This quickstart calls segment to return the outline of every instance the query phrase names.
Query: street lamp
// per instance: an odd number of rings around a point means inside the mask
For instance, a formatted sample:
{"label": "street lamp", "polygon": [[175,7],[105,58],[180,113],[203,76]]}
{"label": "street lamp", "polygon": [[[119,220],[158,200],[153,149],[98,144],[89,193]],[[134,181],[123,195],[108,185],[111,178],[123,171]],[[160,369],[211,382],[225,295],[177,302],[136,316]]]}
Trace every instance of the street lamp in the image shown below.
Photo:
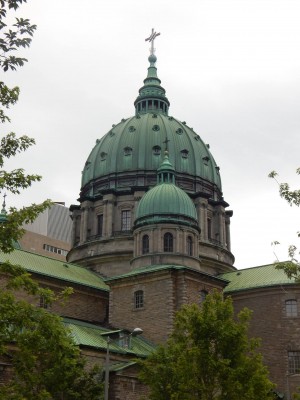
{"label": "street lamp", "polygon": [[[108,400],[109,399],[108,395],[109,389],[109,366],[110,358],[109,347],[110,343],[115,341],[119,339],[111,339],[108,335],[107,340],[106,358],[105,363],[105,387],[104,400]],[[143,333],[143,330],[140,328],[135,328],[131,333],[126,336],[129,337],[134,337],[139,335]]]}

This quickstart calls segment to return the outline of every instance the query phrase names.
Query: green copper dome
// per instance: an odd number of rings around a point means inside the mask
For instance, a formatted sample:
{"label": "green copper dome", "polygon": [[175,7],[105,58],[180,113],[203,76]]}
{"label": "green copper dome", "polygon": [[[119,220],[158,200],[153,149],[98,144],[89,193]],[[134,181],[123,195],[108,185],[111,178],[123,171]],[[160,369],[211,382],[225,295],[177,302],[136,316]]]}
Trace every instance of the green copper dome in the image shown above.
{"label": "green copper dome", "polygon": [[102,138],[98,139],[86,162],[82,174],[81,199],[97,197],[108,190],[125,191],[140,187],[147,188],[155,184],[157,170],[163,159],[164,140],[168,137],[169,145],[170,161],[174,165],[177,175],[177,185],[189,193],[203,192],[215,200],[222,199],[221,181],[218,166],[209,150],[209,146],[205,144],[197,133],[185,123],[169,115],[169,102],[157,76],[157,71],[155,66],[156,56],[152,53],[149,58],[150,65],[147,76],[135,102],[135,116],[122,120],[111,128]]}
{"label": "green copper dome", "polygon": [[197,221],[197,215],[195,207],[192,201],[185,192],[174,184],[170,183],[161,183],[150,190],[143,196],[139,203],[136,214],[136,225],[143,219],[152,220],[154,217],[156,221],[160,219],[166,219],[170,220],[174,217],[177,221],[182,219],[187,221],[189,219],[194,220],[195,224]]}
{"label": "green copper dome", "polygon": [[152,223],[165,222],[174,222],[197,226],[197,214],[194,203],[186,193],[175,184],[174,169],[168,158],[168,152],[165,152],[165,157],[163,162],[158,169],[157,181],[157,185],[146,193],[139,202],[136,213],[135,227],[136,226]]}

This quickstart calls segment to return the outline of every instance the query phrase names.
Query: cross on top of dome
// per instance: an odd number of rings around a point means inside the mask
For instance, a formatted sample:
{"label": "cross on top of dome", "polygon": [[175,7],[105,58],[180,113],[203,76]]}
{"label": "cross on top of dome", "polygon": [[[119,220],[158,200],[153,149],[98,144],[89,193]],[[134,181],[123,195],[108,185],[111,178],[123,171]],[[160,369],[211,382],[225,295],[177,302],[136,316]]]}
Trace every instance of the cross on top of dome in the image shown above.
{"label": "cross on top of dome", "polygon": [[154,55],[155,52],[154,43],[155,38],[161,34],[156,32],[155,33],[154,28],[152,28],[152,31],[149,37],[145,39],[145,41],[149,41],[151,43],[150,54],[153,55]]}

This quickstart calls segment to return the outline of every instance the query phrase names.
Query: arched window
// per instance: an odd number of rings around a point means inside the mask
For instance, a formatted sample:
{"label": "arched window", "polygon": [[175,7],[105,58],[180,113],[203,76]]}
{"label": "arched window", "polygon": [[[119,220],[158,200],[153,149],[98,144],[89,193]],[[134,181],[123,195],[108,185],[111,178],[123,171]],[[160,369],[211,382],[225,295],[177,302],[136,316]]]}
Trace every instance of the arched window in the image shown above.
{"label": "arched window", "polygon": [[143,308],[144,304],[144,292],[141,290],[137,290],[139,291],[135,291],[134,296],[134,308],[137,309]]}
{"label": "arched window", "polygon": [[124,231],[130,231],[131,227],[131,210],[122,210],[121,217],[121,230]]}
{"label": "arched window", "polygon": [[142,238],[142,254],[146,254],[149,253],[149,237],[148,235],[144,235]]}
{"label": "arched window", "polygon": [[187,239],[187,253],[189,256],[193,256],[193,241],[191,236],[188,236]]}
{"label": "arched window", "polygon": [[103,234],[103,214],[99,214],[98,216],[97,214],[97,235],[102,236]]}
{"label": "arched window", "polygon": [[298,300],[292,299],[288,299],[290,300],[286,300],[285,303],[286,316],[289,317],[296,317],[298,316],[297,301]]}
{"label": "arched window", "polygon": [[171,233],[167,232],[164,236],[164,251],[167,252],[173,252],[173,235]]}
{"label": "arched window", "polygon": [[199,301],[200,299],[200,304],[202,304],[205,300],[208,294],[209,293],[205,290],[201,290],[200,293],[200,297]]}
{"label": "arched window", "polygon": [[211,240],[212,238],[212,222],[211,218],[208,218],[207,221],[207,234],[208,240]]}

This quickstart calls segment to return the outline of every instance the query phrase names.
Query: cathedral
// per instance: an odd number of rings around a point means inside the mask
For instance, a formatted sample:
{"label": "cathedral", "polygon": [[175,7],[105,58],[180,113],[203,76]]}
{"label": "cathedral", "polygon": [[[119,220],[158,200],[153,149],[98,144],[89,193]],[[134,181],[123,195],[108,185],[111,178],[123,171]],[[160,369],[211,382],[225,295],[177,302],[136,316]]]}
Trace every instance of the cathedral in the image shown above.
{"label": "cathedral", "polygon": [[[261,351],[270,372],[270,378],[277,386],[278,398],[290,399],[293,392],[300,383],[300,285],[287,278],[285,274],[271,265],[260,266],[238,271],[234,266],[234,257],[231,250],[230,223],[233,213],[224,197],[219,167],[210,151],[209,146],[185,121],[180,121],[170,113],[170,103],[157,72],[154,40],[157,35],[154,31],[149,39],[151,46],[147,74],[134,102],[133,116],[113,124],[111,129],[98,140],[88,156],[82,174],[79,203],[70,207],[72,223],[71,248],[67,256],[67,264],[56,260],[57,271],[50,279],[72,281],[80,293],[86,292],[89,303],[78,297],[68,311],[56,311],[65,317],[74,319],[65,321],[70,325],[81,326],[85,323],[130,331],[137,327],[143,328],[143,337],[155,344],[164,342],[171,333],[176,312],[185,304],[192,303],[200,304],[211,290],[217,289],[232,297],[237,312],[245,306],[254,311],[249,333],[262,339]],[[125,394],[116,390],[109,398],[134,400],[139,398],[131,385]],[[53,271],[49,263],[42,268],[37,267],[33,272],[45,280],[46,270]],[[24,267],[31,271],[30,263],[40,263],[27,258]],[[114,373],[119,370],[111,368]]]}

